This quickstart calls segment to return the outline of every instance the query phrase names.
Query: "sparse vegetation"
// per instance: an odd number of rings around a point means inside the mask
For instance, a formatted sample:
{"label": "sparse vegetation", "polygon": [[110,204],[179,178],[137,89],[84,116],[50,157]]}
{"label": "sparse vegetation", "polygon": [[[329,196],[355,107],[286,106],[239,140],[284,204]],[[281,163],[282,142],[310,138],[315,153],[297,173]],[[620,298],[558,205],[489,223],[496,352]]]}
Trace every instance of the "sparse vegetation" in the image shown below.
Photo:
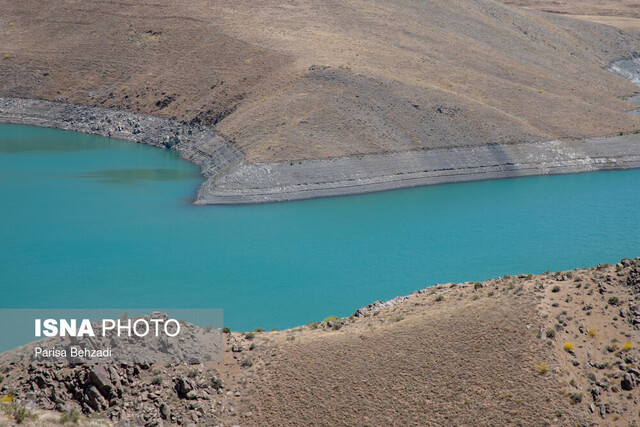
{"label": "sparse vegetation", "polygon": [[216,377],[212,377],[211,382],[212,386],[215,390],[219,390],[223,388],[224,387],[224,383],[222,379]]}
{"label": "sparse vegetation", "polygon": [[2,401],[0,404],[0,408],[4,413],[13,418],[16,424],[21,424],[27,420],[32,419],[36,419],[38,416],[25,407],[14,402],[13,403],[13,397],[10,402],[6,401]]}
{"label": "sparse vegetation", "polygon": [[553,286],[551,290],[554,293],[556,293],[560,291],[560,287],[556,285],[557,286]]}
{"label": "sparse vegetation", "polygon": [[633,343],[630,341],[626,341],[622,346],[622,350],[627,351],[631,350],[633,347]]}
{"label": "sparse vegetation", "polygon": [[608,304],[610,305],[617,306],[619,304],[619,300],[618,297],[614,296],[613,296],[608,299]]}
{"label": "sparse vegetation", "polygon": [[588,332],[589,336],[594,337],[596,336],[596,332],[594,328],[589,328],[587,332]]}
{"label": "sparse vegetation", "polygon": [[230,328],[225,326],[224,328],[223,326],[222,332],[226,334],[229,334],[231,332]]}
{"label": "sparse vegetation", "polygon": [[155,376],[151,381],[151,384],[154,385],[161,386],[163,382],[163,378],[159,376]]}
{"label": "sparse vegetation", "polygon": [[553,330],[547,330],[545,333],[547,338],[551,339],[555,338],[555,331]]}
{"label": "sparse vegetation", "polygon": [[582,393],[578,392],[573,392],[575,393],[571,393],[570,396],[569,396],[572,403],[572,404],[576,404],[581,402],[582,400]]}
{"label": "sparse vegetation", "polygon": [[569,343],[571,342],[566,342],[564,345],[564,350],[568,352],[571,352],[574,348],[573,344]]}
{"label": "sparse vegetation", "polygon": [[444,300],[444,296],[442,295],[438,295],[435,299],[436,302],[439,302]]}
{"label": "sparse vegetation", "polygon": [[548,370],[548,365],[544,362],[536,366],[536,369],[538,373],[542,375],[546,373]]}
{"label": "sparse vegetation", "polygon": [[69,412],[66,412],[62,414],[60,418],[60,422],[61,424],[65,424],[70,423],[77,424],[80,418],[80,413],[76,410],[74,409]]}
{"label": "sparse vegetation", "polygon": [[338,320],[338,317],[336,316],[330,316],[326,318],[322,321],[325,323],[332,321]]}

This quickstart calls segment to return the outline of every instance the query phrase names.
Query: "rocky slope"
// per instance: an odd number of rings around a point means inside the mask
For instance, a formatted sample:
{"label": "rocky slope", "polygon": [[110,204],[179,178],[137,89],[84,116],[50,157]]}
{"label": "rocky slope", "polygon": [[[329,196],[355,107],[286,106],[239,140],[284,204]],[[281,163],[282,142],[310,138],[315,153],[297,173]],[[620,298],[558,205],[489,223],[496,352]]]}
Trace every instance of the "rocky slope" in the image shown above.
{"label": "rocky slope", "polygon": [[74,366],[0,365],[0,397],[14,401],[1,403],[8,423],[25,407],[40,417],[26,422],[49,422],[77,418],[86,425],[98,419],[103,423],[239,425],[308,424],[356,425],[471,425],[636,425],[640,407],[640,258],[592,268],[538,275],[507,276],[484,282],[437,285],[385,303],[378,302],[360,309],[347,319],[330,318],[288,331],[226,333],[224,359],[221,363],[148,365]]}

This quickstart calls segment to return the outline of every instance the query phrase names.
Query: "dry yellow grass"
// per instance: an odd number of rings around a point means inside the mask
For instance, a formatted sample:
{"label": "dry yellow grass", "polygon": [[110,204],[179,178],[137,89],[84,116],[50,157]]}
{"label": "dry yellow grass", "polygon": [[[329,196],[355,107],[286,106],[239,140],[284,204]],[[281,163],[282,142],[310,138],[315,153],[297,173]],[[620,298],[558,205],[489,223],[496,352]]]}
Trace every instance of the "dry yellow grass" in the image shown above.
{"label": "dry yellow grass", "polygon": [[95,2],[24,0],[0,0],[5,23],[0,25],[0,40],[7,57],[0,68],[0,96],[39,98],[110,107],[214,126],[226,137],[236,142],[250,161],[291,160],[416,149],[607,135],[640,129],[640,118],[625,113],[635,107],[622,99],[637,89],[630,83],[603,70],[608,62],[639,48],[639,38],[608,27],[551,17],[486,0],[426,1],[393,0],[295,1],[265,0],[258,5],[248,0],[225,2],[216,0],[127,2],[115,0]]}

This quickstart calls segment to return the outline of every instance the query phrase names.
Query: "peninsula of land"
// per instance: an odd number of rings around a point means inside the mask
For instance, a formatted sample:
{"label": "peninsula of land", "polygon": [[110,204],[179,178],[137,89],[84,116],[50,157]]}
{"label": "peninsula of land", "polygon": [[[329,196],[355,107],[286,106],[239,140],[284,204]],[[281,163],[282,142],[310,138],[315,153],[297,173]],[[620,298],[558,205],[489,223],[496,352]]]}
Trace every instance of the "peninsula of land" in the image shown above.
{"label": "peninsula of land", "polygon": [[[140,4],[115,1],[92,3],[0,0],[7,21],[0,23],[0,37],[3,41],[0,74],[0,122],[31,124],[93,133],[170,148],[201,167],[204,181],[194,201],[203,204],[253,203],[349,194],[428,184],[542,174],[640,167],[640,118],[636,114],[640,34],[609,25],[527,9],[490,0],[457,2],[349,1],[323,3],[301,0],[291,2],[267,1],[258,8],[252,2],[225,2],[157,0]],[[597,13],[580,3],[579,13]],[[527,6],[544,10],[545,6],[533,1]],[[564,13],[578,3],[567,2]]]}

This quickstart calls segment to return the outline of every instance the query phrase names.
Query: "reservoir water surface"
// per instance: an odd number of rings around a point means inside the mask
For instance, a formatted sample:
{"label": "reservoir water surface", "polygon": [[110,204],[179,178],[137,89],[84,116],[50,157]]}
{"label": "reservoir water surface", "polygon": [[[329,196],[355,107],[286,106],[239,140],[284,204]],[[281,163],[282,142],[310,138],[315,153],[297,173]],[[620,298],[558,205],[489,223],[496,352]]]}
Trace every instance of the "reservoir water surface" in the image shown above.
{"label": "reservoir water surface", "polygon": [[438,283],[486,279],[502,275],[571,269],[640,256],[640,170],[533,177],[425,187],[365,195],[253,206],[193,206],[191,202],[202,180],[196,166],[180,159],[175,152],[84,134],[16,125],[0,125],[0,308],[94,308],[127,307],[224,308],[225,324],[240,330],[292,327],[332,315],[344,316],[373,301],[393,298]]}

